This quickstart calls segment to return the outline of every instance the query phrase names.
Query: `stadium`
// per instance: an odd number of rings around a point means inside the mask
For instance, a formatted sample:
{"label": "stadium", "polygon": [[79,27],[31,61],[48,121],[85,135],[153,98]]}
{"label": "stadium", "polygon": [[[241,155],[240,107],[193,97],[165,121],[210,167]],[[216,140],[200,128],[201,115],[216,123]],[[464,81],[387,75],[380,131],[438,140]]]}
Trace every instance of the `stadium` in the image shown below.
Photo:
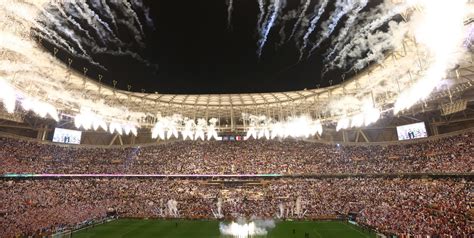
{"label": "stadium", "polygon": [[473,59],[474,3],[470,0],[236,0],[182,2],[166,0],[0,0],[0,237],[350,237],[474,237],[474,63]]}

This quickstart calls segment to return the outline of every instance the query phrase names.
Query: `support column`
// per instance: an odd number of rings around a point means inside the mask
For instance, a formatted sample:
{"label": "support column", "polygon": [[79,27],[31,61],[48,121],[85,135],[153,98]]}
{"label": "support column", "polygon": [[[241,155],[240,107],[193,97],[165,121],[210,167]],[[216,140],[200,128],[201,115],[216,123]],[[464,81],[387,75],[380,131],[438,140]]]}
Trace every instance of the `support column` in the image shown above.
{"label": "support column", "polygon": [[109,146],[113,145],[113,144],[118,136],[118,134],[115,134],[109,144]]}
{"label": "support column", "polygon": [[233,107],[231,107],[231,113],[230,117],[231,123],[231,131],[234,132],[235,130],[234,114]]}
{"label": "support column", "polygon": [[431,124],[431,130],[433,134],[433,136],[439,135],[438,126],[433,124]]}
{"label": "support column", "polygon": [[46,140],[47,135],[48,127],[46,124],[45,126],[40,128],[39,130],[38,128],[37,139],[42,141]]}
{"label": "support column", "polygon": [[347,133],[347,131],[346,130],[342,130],[343,142],[348,142]]}

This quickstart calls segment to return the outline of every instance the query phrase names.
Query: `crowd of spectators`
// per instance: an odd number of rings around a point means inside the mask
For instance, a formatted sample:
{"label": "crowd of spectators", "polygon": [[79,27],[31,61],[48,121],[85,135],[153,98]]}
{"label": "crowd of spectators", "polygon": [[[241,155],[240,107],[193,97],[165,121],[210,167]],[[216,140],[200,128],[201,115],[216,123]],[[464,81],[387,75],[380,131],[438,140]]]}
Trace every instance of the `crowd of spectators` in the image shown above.
{"label": "crowd of spectators", "polygon": [[474,133],[469,132],[460,135],[421,142],[383,145],[349,146],[293,140],[259,140],[228,142],[216,141],[180,141],[149,146],[118,148],[91,148],[62,146],[8,138],[0,138],[0,174],[11,173],[98,173],[121,174],[125,173],[136,174],[293,174],[377,173],[446,172],[474,172]]}
{"label": "crowd of spectators", "polygon": [[[42,180],[14,180],[0,183],[0,237],[12,237],[20,235],[44,234],[88,220],[106,217],[107,212],[114,211],[121,217],[160,218],[177,217],[191,219],[214,219],[219,200],[224,219],[256,216],[261,218],[308,219],[328,218],[351,213],[356,214],[356,222],[372,227],[380,232],[393,234],[430,235],[451,235],[455,237],[468,237],[474,232],[469,225],[469,205],[466,199],[472,187],[472,182],[460,179],[378,179],[356,178],[334,179],[282,179],[265,181],[258,185],[248,186],[214,186],[203,180],[177,180],[112,178],[114,179],[64,179]],[[170,200],[176,200],[178,213],[176,217],[169,212],[167,205]]]}
{"label": "crowd of spectators", "polygon": [[[468,222],[473,211],[470,207],[470,194],[473,194],[472,181],[461,179],[424,179],[360,178],[353,176],[348,178],[283,178],[258,181],[252,185],[230,186],[206,180],[125,178],[37,179],[4,179],[0,181],[0,237],[12,237],[20,235],[46,234],[85,222],[103,218],[112,211],[122,217],[174,217],[194,219],[217,219],[216,212],[221,211],[225,219],[256,216],[264,218],[299,219],[316,219],[333,218],[340,215],[356,214],[356,221],[384,233],[421,235],[448,234],[457,237],[470,237],[474,232]],[[474,144],[472,131],[459,135],[437,139],[396,144],[351,146],[294,140],[276,141],[258,140],[229,142],[215,141],[183,141],[139,147],[108,148],[100,147],[65,146],[10,138],[0,138],[0,174],[18,173],[93,174],[235,174],[281,174],[285,175],[403,173],[472,173],[474,169]],[[172,213],[169,207],[170,201],[177,201],[177,214]]]}

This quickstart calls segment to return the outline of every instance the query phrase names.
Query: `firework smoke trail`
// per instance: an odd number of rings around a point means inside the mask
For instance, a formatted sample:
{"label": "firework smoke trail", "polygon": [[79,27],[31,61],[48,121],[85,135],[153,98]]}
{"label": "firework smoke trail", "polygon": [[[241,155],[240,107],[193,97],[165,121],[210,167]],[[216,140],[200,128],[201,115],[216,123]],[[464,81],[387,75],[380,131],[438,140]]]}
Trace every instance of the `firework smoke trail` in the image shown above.
{"label": "firework smoke trail", "polygon": [[233,0],[227,0],[227,25],[228,29],[231,29],[232,27],[231,22],[232,24],[232,20],[233,4]]}
{"label": "firework smoke trail", "polygon": [[87,14],[88,16],[92,17],[93,20],[99,23],[111,34],[115,36],[113,31],[108,24],[99,17],[96,13],[96,12],[91,9],[90,8],[86,2],[87,1],[80,1],[82,4],[83,8]]}
{"label": "firework smoke trail", "polygon": [[141,34],[144,35],[143,26],[142,26],[138,17],[136,13],[132,8],[131,4],[127,1],[127,0],[123,1],[123,2],[126,7],[125,9],[127,13],[127,15],[132,17],[139,27]]}
{"label": "firework smoke trail", "polygon": [[346,22],[344,27],[340,30],[338,36],[333,40],[332,45],[334,45],[332,49],[327,55],[325,59],[326,61],[329,60],[336,51],[341,48],[342,44],[345,42],[344,40],[348,34],[350,29],[354,26],[361,10],[365,8],[368,2],[368,0],[361,0],[358,4],[357,8],[351,13]]}
{"label": "firework smoke trail", "polygon": [[270,17],[269,17],[268,21],[264,22],[264,26],[261,33],[261,37],[258,43],[258,47],[257,52],[258,58],[260,58],[262,53],[263,48],[267,40],[268,35],[270,31],[274,24],[279,12],[280,12],[282,3],[281,0],[274,0],[273,4],[270,6],[272,6],[272,10],[273,11],[269,12]]}
{"label": "firework smoke trail", "polygon": [[109,17],[109,18],[112,22],[112,25],[113,23],[115,29],[118,30],[117,24],[115,18],[115,17],[112,12],[109,6],[106,1],[107,0],[101,0],[101,4],[103,7],[103,8]]}
{"label": "firework smoke trail", "polygon": [[296,32],[296,31],[300,25],[308,9],[311,2],[311,0],[306,0],[306,1],[301,11],[299,16],[292,29],[292,31],[289,37],[290,40],[294,35]]}
{"label": "firework smoke trail", "polygon": [[261,31],[261,26],[265,12],[264,0],[258,0],[259,10],[259,12],[257,24],[257,33],[258,31],[259,35],[262,30]]}
{"label": "firework smoke trail", "polygon": [[152,67],[156,69],[158,69],[158,66],[154,64],[153,64],[141,57],[138,53],[128,50],[123,50],[119,48],[118,50],[112,50],[105,48],[97,47],[92,50],[94,53],[107,54],[115,56],[129,56],[138,61],[145,64],[148,67]]}
{"label": "firework smoke trail", "polygon": [[98,36],[99,40],[103,45],[107,45],[106,44],[103,40],[107,38],[104,32],[100,30],[100,26],[99,28],[97,23],[96,25],[95,23],[91,16],[87,15],[76,2],[77,1],[71,1],[72,4],[70,5],[68,4],[63,6],[72,14],[74,14],[75,10],[80,16],[75,16],[80,19],[85,19],[89,26],[94,26],[96,27],[92,27],[95,31]]}
{"label": "firework smoke trail", "polygon": [[132,5],[137,9],[141,9],[143,12],[147,25],[154,30],[155,30],[155,27],[153,23],[153,19],[150,16],[150,9],[143,4],[144,3],[139,0],[132,0]]}
{"label": "firework smoke trail", "polygon": [[276,45],[276,47],[277,49],[285,43],[286,39],[286,25],[287,21],[292,20],[298,17],[297,10],[290,10],[292,11],[288,11],[288,13],[281,17],[281,22],[279,22],[280,26],[281,24],[282,26],[279,32],[280,40]]}
{"label": "firework smoke trail", "polygon": [[350,57],[352,58],[360,56],[362,51],[366,51],[368,48],[367,40],[374,30],[378,29],[388,21],[397,15],[411,7],[411,4],[404,4],[396,7],[390,6],[382,6],[381,12],[377,18],[364,26],[354,34],[347,38],[353,39],[347,44],[338,52],[336,57],[332,61],[329,67],[332,68],[338,67],[339,68],[346,68],[347,62],[347,58]]}
{"label": "firework smoke trail", "polygon": [[75,32],[59,22],[59,20],[55,18],[56,17],[46,11],[42,11],[42,13],[49,21],[51,23],[55,26],[54,27],[64,34],[76,44],[76,45],[82,52],[85,57],[90,58],[80,41],[78,40],[79,38],[75,33]]}
{"label": "firework smoke trail", "polygon": [[54,5],[56,8],[65,19],[66,19],[80,31],[86,35],[88,39],[88,40],[93,41],[93,39],[89,32],[84,29],[75,19],[70,16],[67,15],[63,8],[58,3],[54,3]]}
{"label": "firework smoke trail", "polygon": [[323,1],[319,7],[317,14],[313,17],[307,30],[304,36],[303,37],[303,44],[300,46],[299,51],[299,60],[300,62],[304,54],[304,50],[307,46],[309,42],[309,37],[313,32],[315,29],[320,18],[325,11],[326,8],[329,1],[330,0],[323,0]]}
{"label": "firework smoke trail", "polygon": [[280,40],[277,44],[276,47],[277,49],[285,43],[286,37],[285,26],[283,23],[282,27],[281,27],[279,32]]}
{"label": "firework smoke trail", "polygon": [[349,0],[349,2],[346,1],[348,0],[338,0],[336,3],[336,9],[333,14],[328,21],[329,24],[318,40],[316,44],[314,44],[309,53],[310,56],[314,50],[319,47],[322,42],[327,39],[332,34],[339,22],[342,17],[347,14],[350,10],[354,8],[356,1],[354,0]]}
{"label": "firework smoke trail", "polygon": [[395,48],[398,45],[400,45],[406,34],[408,30],[405,23],[401,23],[399,24],[392,20],[389,24],[389,32],[386,33],[381,31],[377,31],[374,35],[369,35],[368,42],[369,48],[368,46],[369,52],[365,58],[359,59],[357,61],[352,67],[349,71],[354,70],[360,70],[371,62],[382,60],[385,58],[385,51]]}
{"label": "firework smoke trail", "polygon": [[[42,12],[43,18],[40,18],[38,22],[45,24],[46,26],[42,28],[43,35],[52,35],[46,39],[56,45],[61,46],[76,56],[87,60],[100,68],[105,69],[106,68],[94,61],[89,53],[114,55],[119,56],[128,56],[150,67],[158,68],[157,66],[145,60],[138,54],[126,48],[126,44],[118,38],[114,31],[109,27],[108,23],[100,18],[94,10],[99,10],[105,15],[109,15],[110,21],[115,23],[118,22],[123,24],[129,28],[134,36],[139,46],[144,46],[140,32],[134,24],[133,19],[138,20],[137,13],[131,14],[132,8],[131,4],[121,4],[117,5],[117,9],[128,19],[132,19],[131,23],[127,20],[119,19],[106,2],[96,0],[91,2],[93,7],[102,7],[102,9],[91,9],[85,2],[79,1],[79,5],[74,1],[62,3],[63,4],[55,3],[48,7],[48,11],[44,10]],[[68,45],[68,41],[73,43],[81,50],[82,54],[77,54],[74,48]],[[87,24],[84,28],[74,19],[84,19]],[[144,9],[143,4],[137,0],[134,5],[138,9]],[[54,30],[54,29],[66,36],[67,40],[59,37]],[[96,33],[94,37],[89,34],[89,29]],[[61,18],[71,25],[60,22]],[[119,49],[113,49],[108,46],[113,45]],[[58,39],[56,41],[48,38]],[[77,32],[81,32],[78,36]],[[144,14],[147,11],[143,10]],[[50,32],[54,34],[47,34]]]}

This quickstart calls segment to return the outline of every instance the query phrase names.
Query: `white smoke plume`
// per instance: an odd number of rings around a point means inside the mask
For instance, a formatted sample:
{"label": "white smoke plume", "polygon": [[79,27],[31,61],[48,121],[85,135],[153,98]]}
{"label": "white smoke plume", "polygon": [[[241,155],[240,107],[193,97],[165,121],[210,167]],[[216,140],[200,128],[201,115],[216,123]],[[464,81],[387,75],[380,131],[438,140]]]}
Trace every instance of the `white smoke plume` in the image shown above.
{"label": "white smoke plume", "polygon": [[267,235],[269,231],[275,227],[275,222],[272,220],[253,220],[249,222],[242,218],[235,221],[237,222],[232,222],[228,224],[221,222],[219,226],[219,229],[222,235],[227,235],[237,237],[262,236]]}

